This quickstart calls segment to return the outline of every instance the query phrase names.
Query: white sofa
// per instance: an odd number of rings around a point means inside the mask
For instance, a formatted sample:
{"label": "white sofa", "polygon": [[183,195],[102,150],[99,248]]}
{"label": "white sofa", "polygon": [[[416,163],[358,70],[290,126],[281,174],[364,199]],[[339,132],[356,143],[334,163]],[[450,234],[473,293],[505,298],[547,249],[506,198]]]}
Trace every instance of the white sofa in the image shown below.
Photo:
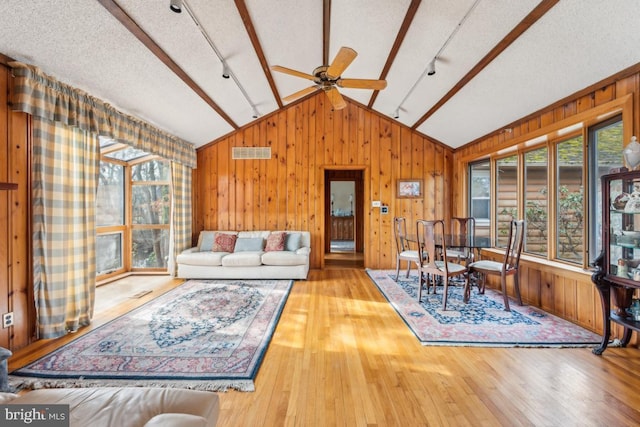
{"label": "white sofa", "polygon": [[[177,277],[187,279],[191,278],[200,279],[306,279],[309,269],[310,241],[310,233],[306,231],[269,231],[265,230],[257,231],[213,231],[207,230],[200,233],[197,246],[183,251],[177,258]],[[218,233],[235,236],[235,244],[232,250],[216,250],[215,243]],[[265,246],[273,233],[285,233],[284,246],[282,250],[268,250],[273,249]]]}

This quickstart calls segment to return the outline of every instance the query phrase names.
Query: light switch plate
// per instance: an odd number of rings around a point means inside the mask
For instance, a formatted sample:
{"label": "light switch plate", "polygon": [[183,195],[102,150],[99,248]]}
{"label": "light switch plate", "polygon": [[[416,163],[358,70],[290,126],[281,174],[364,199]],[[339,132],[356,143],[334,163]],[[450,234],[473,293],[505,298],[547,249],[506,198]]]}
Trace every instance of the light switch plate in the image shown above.
{"label": "light switch plate", "polygon": [[388,206],[381,206],[380,210],[381,214],[388,214]]}
{"label": "light switch plate", "polygon": [[380,207],[381,205],[381,201],[372,201],[372,207]]}

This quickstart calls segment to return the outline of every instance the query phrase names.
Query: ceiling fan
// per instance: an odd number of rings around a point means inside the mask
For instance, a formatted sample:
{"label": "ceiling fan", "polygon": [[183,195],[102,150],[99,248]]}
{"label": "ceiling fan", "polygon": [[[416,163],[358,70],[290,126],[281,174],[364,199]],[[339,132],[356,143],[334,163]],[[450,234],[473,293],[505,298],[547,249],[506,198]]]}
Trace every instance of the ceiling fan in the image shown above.
{"label": "ceiling fan", "polygon": [[313,72],[313,74],[309,74],[277,65],[271,67],[272,70],[314,81],[314,85],[296,92],[284,98],[283,101],[289,102],[321,89],[326,93],[332,105],[334,110],[344,109],[347,105],[342,96],[336,87],[348,88],[382,90],[386,87],[386,80],[360,79],[344,79],[340,76],[351,63],[357,55],[356,51],[348,47],[341,47],[338,53],[331,64],[317,67]]}

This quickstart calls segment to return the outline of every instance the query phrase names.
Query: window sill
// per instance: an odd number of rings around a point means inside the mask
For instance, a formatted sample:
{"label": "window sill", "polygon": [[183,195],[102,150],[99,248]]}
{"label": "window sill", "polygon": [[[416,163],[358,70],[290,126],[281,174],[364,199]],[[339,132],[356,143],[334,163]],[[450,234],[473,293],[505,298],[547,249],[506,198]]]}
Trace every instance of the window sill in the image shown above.
{"label": "window sill", "polygon": [[[547,259],[526,254],[522,254],[520,260],[521,263],[535,265],[536,270],[557,273],[558,269],[571,274],[579,275],[582,279],[585,276],[591,276],[595,271],[591,269],[585,269],[575,265]],[[504,249],[494,248],[490,248],[486,249],[482,249],[482,253],[492,254],[492,258],[496,256],[503,257],[504,255]]]}

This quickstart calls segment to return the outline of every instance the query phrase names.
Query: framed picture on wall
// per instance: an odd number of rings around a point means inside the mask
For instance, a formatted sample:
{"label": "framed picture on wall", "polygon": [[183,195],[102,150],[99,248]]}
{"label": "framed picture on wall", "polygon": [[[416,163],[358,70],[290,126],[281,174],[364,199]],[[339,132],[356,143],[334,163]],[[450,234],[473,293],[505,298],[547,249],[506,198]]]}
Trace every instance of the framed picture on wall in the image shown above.
{"label": "framed picture on wall", "polygon": [[422,179],[402,179],[398,180],[397,193],[397,198],[417,198],[422,197]]}

